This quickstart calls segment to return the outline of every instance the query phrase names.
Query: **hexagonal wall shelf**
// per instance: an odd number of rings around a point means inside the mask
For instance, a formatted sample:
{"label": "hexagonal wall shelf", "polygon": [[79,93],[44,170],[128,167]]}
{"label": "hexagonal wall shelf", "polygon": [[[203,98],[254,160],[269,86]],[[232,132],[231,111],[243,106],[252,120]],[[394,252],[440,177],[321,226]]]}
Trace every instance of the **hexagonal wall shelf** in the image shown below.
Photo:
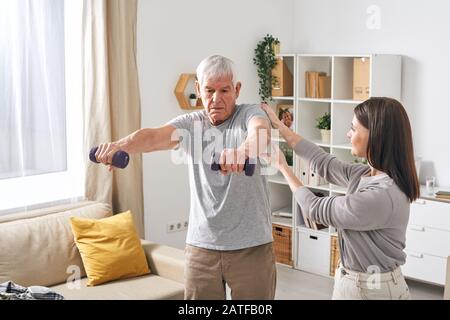
{"label": "hexagonal wall shelf", "polygon": [[200,98],[197,98],[196,106],[192,107],[189,102],[189,93],[186,93],[186,89],[188,85],[192,85],[196,78],[196,74],[185,73],[180,75],[179,79],[175,88],[174,93],[180,106],[182,109],[191,110],[204,109]]}

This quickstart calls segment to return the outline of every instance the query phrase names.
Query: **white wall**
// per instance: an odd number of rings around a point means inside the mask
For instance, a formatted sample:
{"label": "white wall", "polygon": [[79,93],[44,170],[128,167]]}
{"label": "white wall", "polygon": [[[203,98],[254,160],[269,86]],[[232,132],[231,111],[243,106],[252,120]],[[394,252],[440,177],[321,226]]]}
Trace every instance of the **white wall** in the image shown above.
{"label": "white wall", "polygon": [[[402,101],[406,107],[412,123],[416,156],[422,156],[421,181],[428,174],[437,176],[437,184],[450,186],[450,142],[450,101],[448,97],[450,90],[450,1],[444,0],[423,1],[422,0],[299,0],[295,4],[294,35],[293,49],[297,52],[314,53],[390,53],[403,55]],[[372,5],[377,5],[381,12],[380,29],[370,30],[365,24],[370,15],[365,11]]]}
{"label": "white wall", "polygon": [[[282,51],[304,53],[390,53],[403,55],[403,76],[402,101],[407,109],[413,126],[416,155],[423,157],[421,179],[428,174],[436,175],[440,185],[450,186],[450,170],[448,164],[450,157],[450,146],[448,142],[450,135],[450,103],[446,96],[450,89],[449,83],[450,59],[450,18],[450,2],[443,0],[426,1],[418,0],[297,0],[282,1],[272,0],[223,1],[213,0],[175,1],[140,0],[138,16],[138,57],[142,107],[142,127],[156,127],[182,113],[173,94],[173,90],[180,73],[193,72],[201,59],[213,53],[218,53],[232,58],[237,64],[243,84],[240,102],[258,102],[258,80],[252,63],[253,51],[257,43],[267,32],[276,36],[282,41]],[[187,220],[189,207],[188,173],[186,166],[176,166],[170,162],[170,152],[163,152],[144,155],[144,186],[146,233],[147,239],[183,248],[186,232],[166,233],[166,223]],[[377,5],[381,11],[381,25],[379,30],[369,30],[365,24],[369,16],[366,10],[370,5]]]}
{"label": "white wall", "polygon": [[[239,102],[258,103],[258,81],[253,60],[253,50],[266,33],[271,33],[281,41],[282,51],[291,51],[289,45],[293,43],[293,1],[265,0],[231,0],[225,1],[207,0],[184,1],[180,0],[140,0],[138,12],[138,61],[142,108],[142,127],[157,127],[184,112],[179,108],[173,93],[179,74],[194,72],[198,63],[208,55],[218,53],[233,59],[237,65],[243,85]],[[187,220],[190,205],[187,167],[183,165],[177,166],[170,162],[170,151],[144,155],[144,198],[146,239],[182,248],[184,247],[186,232],[166,233],[166,223]]]}

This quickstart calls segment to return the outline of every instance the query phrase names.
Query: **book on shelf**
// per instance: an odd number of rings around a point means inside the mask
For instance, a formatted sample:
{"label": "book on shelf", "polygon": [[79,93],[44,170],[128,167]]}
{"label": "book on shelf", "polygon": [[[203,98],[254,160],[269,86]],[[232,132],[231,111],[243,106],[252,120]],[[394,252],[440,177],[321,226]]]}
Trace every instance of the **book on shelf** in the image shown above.
{"label": "book on shelf", "polygon": [[307,71],[305,74],[305,94],[307,98],[331,98],[331,77],[324,72]]}
{"label": "book on shelf", "polygon": [[438,198],[443,199],[449,199],[450,201],[450,191],[444,191],[440,190],[442,191],[437,191],[435,195],[437,199]]}
{"label": "book on shelf", "polygon": [[318,77],[318,98],[330,98],[331,96],[331,77],[324,75]]}

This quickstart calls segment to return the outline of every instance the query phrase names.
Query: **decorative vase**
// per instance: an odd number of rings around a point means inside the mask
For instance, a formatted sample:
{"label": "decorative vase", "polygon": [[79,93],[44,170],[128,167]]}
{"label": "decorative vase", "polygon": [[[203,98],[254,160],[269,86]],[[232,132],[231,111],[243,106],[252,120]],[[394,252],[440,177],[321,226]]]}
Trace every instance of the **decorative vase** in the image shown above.
{"label": "decorative vase", "polygon": [[330,134],[331,130],[320,129],[322,130],[320,130],[321,132],[322,142],[328,144],[330,144]]}
{"label": "decorative vase", "polygon": [[280,43],[274,44],[276,43],[272,43],[272,48],[275,55],[281,54],[280,53]]}

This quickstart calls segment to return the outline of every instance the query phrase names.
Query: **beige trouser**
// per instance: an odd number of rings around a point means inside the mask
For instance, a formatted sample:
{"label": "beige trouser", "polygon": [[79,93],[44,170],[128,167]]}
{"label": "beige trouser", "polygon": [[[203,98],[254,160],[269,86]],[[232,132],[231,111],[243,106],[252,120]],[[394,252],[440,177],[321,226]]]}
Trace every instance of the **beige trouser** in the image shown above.
{"label": "beige trouser", "polygon": [[206,249],[187,245],[185,249],[185,299],[188,300],[221,300],[226,299],[226,294],[225,283],[231,288],[231,298],[239,300],[267,300],[274,299],[276,284],[276,275],[275,258],[272,243],[239,250],[223,251]]}
{"label": "beige trouser", "polygon": [[336,268],[334,289],[332,299],[335,300],[410,300],[411,298],[408,287],[399,267],[391,272],[381,273],[372,273],[374,274],[355,272],[339,266],[337,270]]}

